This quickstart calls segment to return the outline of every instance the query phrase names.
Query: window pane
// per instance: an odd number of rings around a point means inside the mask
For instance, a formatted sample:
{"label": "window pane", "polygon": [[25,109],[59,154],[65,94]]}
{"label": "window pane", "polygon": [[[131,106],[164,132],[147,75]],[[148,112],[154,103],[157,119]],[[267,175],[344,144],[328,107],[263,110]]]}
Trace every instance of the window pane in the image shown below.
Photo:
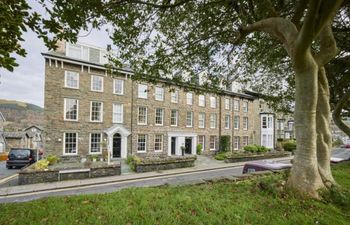
{"label": "window pane", "polygon": [[116,123],[123,123],[123,105],[121,104],[113,104],[113,122]]}
{"label": "window pane", "polygon": [[94,91],[103,91],[103,77],[97,76],[92,76],[91,81],[92,82],[91,86],[91,90]]}
{"label": "window pane", "polygon": [[139,107],[138,110],[138,123],[141,124],[147,124],[147,108],[145,107]]}
{"label": "window pane", "polygon": [[193,112],[187,112],[186,117],[186,126],[188,127],[192,127],[192,123],[193,117],[192,119],[193,115]]}
{"label": "window pane", "polygon": [[65,148],[65,153],[68,154],[73,154],[77,153],[77,133],[65,133],[65,140],[64,144]]}
{"label": "window pane", "polygon": [[78,119],[78,100],[74,99],[64,99],[65,109],[64,116],[65,114],[65,120],[72,120],[77,121]]}
{"label": "window pane", "polygon": [[102,122],[102,102],[91,102],[91,121]]}
{"label": "window pane", "polygon": [[138,137],[138,146],[137,150],[140,152],[145,152],[146,150],[146,135],[144,134],[139,134]]}
{"label": "window pane", "polygon": [[72,88],[79,88],[79,73],[74,72],[70,71],[65,71],[65,87]]}
{"label": "window pane", "polygon": [[138,97],[141,98],[147,99],[148,95],[148,90],[146,89],[148,89],[147,85],[141,84],[139,84],[138,87]]}
{"label": "window pane", "polygon": [[171,125],[173,126],[177,126],[178,115],[178,111],[176,110],[171,110]]}
{"label": "window pane", "polygon": [[101,152],[101,133],[91,133],[90,136],[90,152],[94,153],[98,153]]}
{"label": "window pane", "polygon": [[156,108],[156,113],[155,124],[159,125],[163,125],[163,114],[164,110],[161,108]]}
{"label": "window pane", "polygon": [[154,141],[155,147],[155,151],[162,151],[163,149],[163,135],[155,135],[155,139]]}
{"label": "window pane", "polygon": [[173,92],[171,92],[171,102],[174,103],[178,103],[178,91],[176,90]]}
{"label": "window pane", "polygon": [[114,94],[123,94],[124,92],[124,80],[116,79],[114,79]]}
{"label": "window pane", "polygon": [[155,92],[155,99],[159,101],[163,101],[164,99],[164,89],[160,87],[156,87]]}

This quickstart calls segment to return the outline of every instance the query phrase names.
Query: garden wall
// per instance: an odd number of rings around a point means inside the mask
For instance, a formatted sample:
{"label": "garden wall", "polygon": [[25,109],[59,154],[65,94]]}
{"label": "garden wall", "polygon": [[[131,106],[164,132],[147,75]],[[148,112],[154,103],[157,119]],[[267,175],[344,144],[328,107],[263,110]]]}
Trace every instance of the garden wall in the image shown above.
{"label": "garden wall", "polygon": [[71,180],[82,179],[93,178],[109,176],[115,176],[121,174],[121,168],[120,164],[115,164],[109,165],[102,166],[83,169],[84,168],[78,169],[71,169],[67,170],[51,169],[45,171],[35,170],[29,167],[19,172],[19,177],[18,181],[19,185],[31,184],[40,183],[60,181],[67,180]]}
{"label": "garden wall", "polygon": [[135,171],[139,173],[144,172],[156,171],[161,170],[175,169],[178,168],[193,167],[196,159],[196,156],[185,156],[183,157],[170,157],[155,159],[141,159],[141,162],[137,162],[135,166]]}
{"label": "garden wall", "polygon": [[227,157],[224,161],[227,163],[231,163],[240,162],[257,160],[268,159],[283,157],[287,157],[291,155],[291,153],[289,152],[279,152],[277,153],[270,153],[251,155],[235,155],[227,156]]}

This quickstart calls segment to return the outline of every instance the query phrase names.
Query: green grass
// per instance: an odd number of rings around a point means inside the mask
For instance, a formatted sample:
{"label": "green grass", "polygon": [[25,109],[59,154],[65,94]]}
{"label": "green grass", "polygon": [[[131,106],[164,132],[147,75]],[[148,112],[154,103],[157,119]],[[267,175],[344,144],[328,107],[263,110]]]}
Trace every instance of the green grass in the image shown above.
{"label": "green grass", "polygon": [[[176,187],[168,186],[145,188],[132,188],[109,194],[75,196],[71,197],[53,197],[31,202],[4,204],[0,204],[0,224],[82,224],[186,224],[266,224],[270,225],[295,224],[323,224],[332,225],[350,224],[350,211],[348,207],[329,202],[312,200],[293,196],[277,188],[285,175],[281,174],[272,176],[261,177],[246,181],[235,183],[227,181],[197,185]],[[336,179],[345,189],[350,190],[350,162],[337,165],[332,169]]]}

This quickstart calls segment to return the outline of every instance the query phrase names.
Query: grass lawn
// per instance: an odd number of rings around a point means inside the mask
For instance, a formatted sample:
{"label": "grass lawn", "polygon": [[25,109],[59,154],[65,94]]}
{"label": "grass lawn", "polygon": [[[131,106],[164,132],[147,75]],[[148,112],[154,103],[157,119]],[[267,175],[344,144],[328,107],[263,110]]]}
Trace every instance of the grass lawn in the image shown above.
{"label": "grass lawn", "polygon": [[[323,224],[332,225],[350,224],[350,203],[346,201],[343,205],[330,202],[304,199],[287,194],[278,188],[284,175],[278,175],[256,178],[252,180],[235,183],[227,181],[199,185],[176,187],[168,186],[145,188],[131,188],[108,194],[75,196],[71,197],[53,197],[35,201],[23,203],[0,204],[0,224],[32,224],[119,224],[180,224],[184,225],[191,224],[266,224],[270,225],[275,224],[281,225],[286,224]],[[337,182],[347,189],[344,194],[350,199],[350,162],[333,166],[333,172]]]}

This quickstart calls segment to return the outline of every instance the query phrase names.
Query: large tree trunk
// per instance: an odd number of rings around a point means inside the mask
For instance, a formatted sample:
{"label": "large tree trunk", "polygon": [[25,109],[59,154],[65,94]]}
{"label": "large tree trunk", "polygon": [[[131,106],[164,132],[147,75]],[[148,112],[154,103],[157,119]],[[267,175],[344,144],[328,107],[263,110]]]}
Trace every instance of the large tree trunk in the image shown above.
{"label": "large tree trunk", "polygon": [[324,184],[328,187],[336,183],[332,175],[330,165],[330,160],[332,148],[332,138],[330,130],[330,111],[329,98],[330,94],[329,91],[329,87],[326,75],[325,68],[321,67],[318,72],[318,95],[317,108],[316,121],[317,143],[317,157],[319,172]]}
{"label": "large tree trunk", "polygon": [[301,193],[305,193],[313,197],[318,198],[318,189],[325,187],[319,174],[316,150],[316,142],[317,138],[316,133],[316,115],[317,97],[318,67],[309,49],[303,56],[295,56],[293,59],[293,64],[295,72],[296,89],[295,102],[295,123],[297,146],[295,153],[294,162],[291,170],[291,174],[288,180],[287,185],[288,188],[293,189]]}
{"label": "large tree trunk", "polygon": [[345,92],[342,98],[341,98],[335,107],[332,116],[335,123],[338,127],[340,129],[346,134],[350,137],[350,127],[349,127],[344,123],[343,122],[341,118],[341,112],[344,106],[350,102],[350,90],[348,90],[346,94]]}

